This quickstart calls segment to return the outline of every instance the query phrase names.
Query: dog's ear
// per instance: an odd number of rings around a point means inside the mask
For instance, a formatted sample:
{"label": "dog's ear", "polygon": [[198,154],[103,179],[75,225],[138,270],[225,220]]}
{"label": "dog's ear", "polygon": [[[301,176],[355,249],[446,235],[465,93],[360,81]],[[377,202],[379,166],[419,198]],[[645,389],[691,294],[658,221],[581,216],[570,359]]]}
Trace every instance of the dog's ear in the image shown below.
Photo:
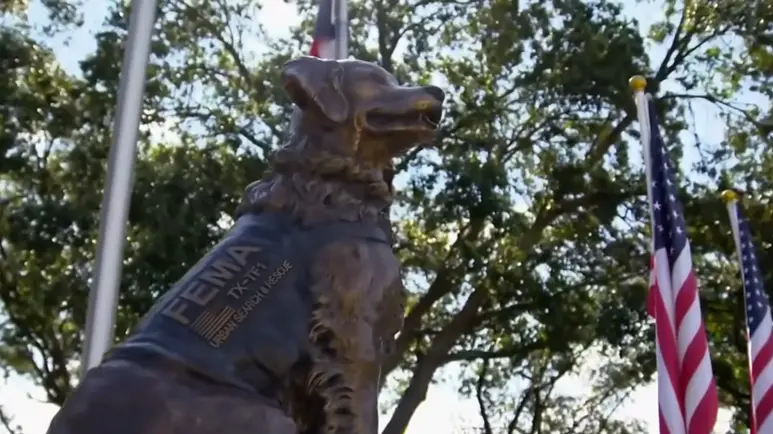
{"label": "dog's ear", "polygon": [[348,118],[349,112],[348,103],[342,91],[344,69],[338,62],[325,60],[314,57],[302,56],[287,63],[284,67],[282,77],[284,88],[293,102],[302,109],[306,109],[311,106],[330,120],[336,123],[344,122]]}

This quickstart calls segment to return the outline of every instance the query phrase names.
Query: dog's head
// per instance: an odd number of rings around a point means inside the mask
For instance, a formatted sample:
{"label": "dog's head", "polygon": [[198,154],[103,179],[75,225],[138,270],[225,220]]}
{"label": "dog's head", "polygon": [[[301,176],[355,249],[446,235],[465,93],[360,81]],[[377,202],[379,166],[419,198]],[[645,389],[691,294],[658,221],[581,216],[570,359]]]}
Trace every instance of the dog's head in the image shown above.
{"label": "dog's head", "polygon": [[419,144],[428,144],[432,142],[442,116],[442,105],[445,95],[440,88],[433,86],[401,86],[391,74],[376,64],[355,60],[335,61],[303,56],[285,64],[282,76],[284,87],[294,104],[302,111],[303,123],[307,128],[311,125],[329,131],[335,130],[343,140],[339,140],[337,152],[345,152],[371,167],[378,168],[388,167],[392,158]]}

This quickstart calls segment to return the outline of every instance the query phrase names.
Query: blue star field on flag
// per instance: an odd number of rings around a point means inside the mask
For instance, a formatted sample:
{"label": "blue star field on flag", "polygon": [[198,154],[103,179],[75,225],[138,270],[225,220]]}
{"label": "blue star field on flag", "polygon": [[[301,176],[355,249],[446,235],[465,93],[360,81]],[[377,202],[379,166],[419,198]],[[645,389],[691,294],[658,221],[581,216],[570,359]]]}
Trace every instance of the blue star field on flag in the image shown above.
{"label": "blue star field on flag", "polygon": [[678,199],[674,172],[670,163],[670,159],[659,130],[657,117],[652,102],[649,106],[650,114],[650,129],[651,139],[650,151],[652,172],[651,176],[654,225],[654,250],[666,249],[671,267],[687,244],[686,227],[681,204]]}
{"label": "blue star field on flag", "polygon": [[769,300],[762,283],[763,281],[757,261],[748,222],[744,217],[739,205],[736,209],[739,227],[739,231],[741,260],[741,264],[743,271],[744,289],[746,293],[746,304],[749,333],[753,336],[758,327],[762,322],[769,308]]}

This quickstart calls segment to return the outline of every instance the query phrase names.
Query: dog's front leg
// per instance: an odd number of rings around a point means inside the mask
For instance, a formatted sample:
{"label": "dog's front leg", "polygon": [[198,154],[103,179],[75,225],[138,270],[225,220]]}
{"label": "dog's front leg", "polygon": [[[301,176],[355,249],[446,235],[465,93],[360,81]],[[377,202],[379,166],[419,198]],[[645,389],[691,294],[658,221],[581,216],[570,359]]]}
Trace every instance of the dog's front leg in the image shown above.
{"label": "dog's front leg", "polygon": [[312,267],[312,289],[316,298],[310,337],[314,353],[309,386],[325,400],[326,434],[378,434],[377,402],[379,371],[381,360],[381,334],[373,328],[377,321],[377,309],[382,301],[385,291],[399,276],[397,262],[388,245],[369,242],[350,242],[331,245],[322,251]]}

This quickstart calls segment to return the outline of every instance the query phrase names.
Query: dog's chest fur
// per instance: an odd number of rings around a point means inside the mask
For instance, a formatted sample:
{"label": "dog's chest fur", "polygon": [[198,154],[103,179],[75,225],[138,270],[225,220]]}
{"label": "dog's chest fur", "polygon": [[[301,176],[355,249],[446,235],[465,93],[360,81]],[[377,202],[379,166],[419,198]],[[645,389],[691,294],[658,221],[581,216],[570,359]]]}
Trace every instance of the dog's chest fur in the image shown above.
{"label": "dog's chest fur", "polygon": [[309,364],[294,376],[289,408],[302,433],[326,432],[343,433],[375,433],[377,429],[377,402],[380,367],[402,325],[404,298],[399,263],[388,243],[351,239],[345,239],[330,244],[319,253],[310,270],[312,292],[315,302],[309,336],[312,358]]}

